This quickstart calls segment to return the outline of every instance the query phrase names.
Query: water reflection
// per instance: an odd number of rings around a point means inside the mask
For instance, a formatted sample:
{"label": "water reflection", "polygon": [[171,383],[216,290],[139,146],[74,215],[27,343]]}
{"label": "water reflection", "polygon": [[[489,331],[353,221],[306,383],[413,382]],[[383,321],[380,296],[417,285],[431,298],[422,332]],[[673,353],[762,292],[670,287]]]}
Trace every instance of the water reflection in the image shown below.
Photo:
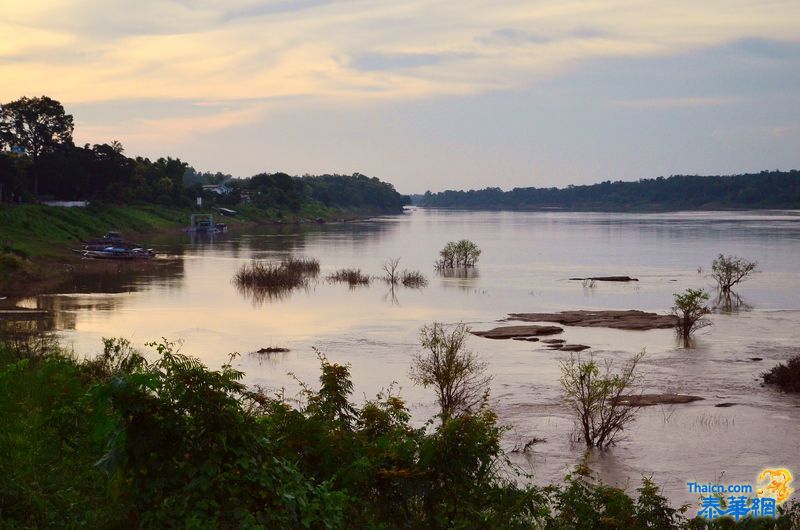
{"label": "water reflection", "polygon": [[105,267],[99,268],[94,265],[86,268],[77,267],[73,274],[71,284],[61,287],[60,292],[85,293],[118,293],[133,292],[143,288],[150,288],[154,286],[167,289],[180,289],[184,275],[184,261],[178,257],[170,259],[158,259],[140,263],[134,262],[126,262],[110,263]]}
{"label": "water reflection", "polygon": [[436,274],[442,278],[442,286],[452,288],[457,288],[461,290],[470,291],[474,290],[478,282],[477,281],[480,276],[479,270],[474,267],[465,268],[459,267],[460,268],[442,269],[440,268],[436,269]]}
{"label": "water reflection", "polygon": [[754,307],[745,301],[740,295],[732,291],[722,292],[723,291],[718,291],[714,306],[715,311],[723,313],[733,313],[751,311]]}
{"label": "water reflection", "polygon": [[27,336],[45,334],[56,330],[66,328],[57,328],[55,319],[50,315],[44,315],[37,317],[28,317],[22,316],[10,317],[6,316],[0,317],[0,338],[5,339],[10,337]]}
{"label": "water reflection", "polygon": [[[288,347],[293,351],[268,357],[245,355],[234,361],[246,374],[248,384],[294,390],[289,371],[306,381],[317,381],[320,367],[311,347],[321,346],[333,362],[351,363],[356,396],[372,395],[394,379],[402,386],[413,415],[421,424],[437,411],[430,391],[413,386],[407,376],[410,360],[418,350],[418,329],[433,321],[473,323],[476,329],[488,329],[511,312],[550,312],[575,309],[636,309],[668,313],[675,293],[690,288],[714,288],[697,267],[707,267],[721,251],[758,261],[763,272],[740,289],[752,311],[719,311],[709,316],[715,325],[697,332],[690,349],[683,348],[672,329],[638,331],[566,327],[562,335],[571,344],[589,344],[600,358],[623,359],[647,348],[642,367],[649,391],[700,395],[707,399],[669,411],[643,410],[629,440],[604,455],[592,455],[604,480],[637,483],[641,474],[655,473],[671,498],[685,502],[685,480],[707,481],[715,469],[725,468],[738,480],[771,461],[791,461],[797,450],[788,443],[800,434],[800,401],[759,387],[758,373],[792,356],[791,333],[800,327],[800,279],[795,268],[800,249],[800,217],[795,213],[605,214],[553,212],[465,212],[418,210],[412,214],[357,223],[260,227],[245,232],[234,227],[224,237],[193,243],[186,234],[174,234],[156,241],[159,252],[177,256],[177,271],[123,272],[117,277],[83,281],[57,295],[87,290],[87,299],[31,300],[29,305],[65,315],[60,325],[75,327],[60,336],[78,352],[95,352],[101,336],[126,336],[140,344],[162,336],[185,339],[185,353],[199,356],[208,366],[220,366],[230,351],[251,352],[270,344]],[[559,362],[564,354],[519,341],[495,341],[474,337],[469,346],[487,362],[495,380],[492,390],[500,422],[515,427],[524,441],[535,436],[547,440],[519,459],[530,458],[539,483],[556,481],[582,458],[582,450],[568,445],[573,422],[561,399]],[[441,275],[424,290],[391,287],[377,281],[370,287],[352,290],[323,280],[287,294],[241,293],[231,281],[238,268],[252,259],[278,260],[289,255],[319,258],[322,278],[341,268],[358,268],[369,276],[380,276],[384,260],[401,256],[403,266],[430,276],[441,245],[467,236],[483,249],[479,269],[463,274]],[[720,440],[703,418],[721,401],[747,403],[727,410],[738,426]],[[585,290],[565,278],[629,274],[640,279],[636,286],[608,283]],[[762,432],[778,432],[763,442]],[[102,293],[119,293],[105,300]]]}
{"label": "water reflection", "polygon": [[304,290],[308,293],[309,287],[295,287],[273,286],[265,287],[237,284],[236,287],[240,294],[252,302],[253,307],[259,307],[267,303],[283,301],[289,298],[294,291],[299,290]]}

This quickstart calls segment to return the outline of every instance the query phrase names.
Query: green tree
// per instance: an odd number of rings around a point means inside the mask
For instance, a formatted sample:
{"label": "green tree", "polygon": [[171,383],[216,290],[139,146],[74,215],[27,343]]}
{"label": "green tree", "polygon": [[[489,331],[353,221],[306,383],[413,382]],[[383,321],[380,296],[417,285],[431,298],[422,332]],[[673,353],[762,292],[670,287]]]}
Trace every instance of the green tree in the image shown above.
{"label": "green tree", "polygon": [[443,324],[437,322],[423,327],[420,333],[420,342],[425,351],[416,354],[410,372],[411,380],[425,387],[434,386],[443,419],[462,413],[472,411],[486,400],[491,376],[485,375],[486,364],[480,361],[476,354],[466,349],[466,339],[470,330],[462,323],[457,325],[449,332]]}
{"label": "green tree", "polygon": [[473,242],[469,240],[463,239],[461,240],[448,242],[443,249],[439,252],[440,258],[436,263],[436,268],[441,270],[445,269],[464,268],[469,268],[474,267],[481,253],[480,248]]}
{"label": "green tree", "polygon": [[705,303],[709,300],[709,295],[702,289],[693,289],[689,288],[683,293],[674,293],[674,299],[675,305],[672,309],[673,314],[677,316],[676,330],[679,336],[687,342],[692,334],[697,330],[711,325],[711,322],[704,316],[711,312]]}
{"label": "green tree", "polygon": [[727,256],[720,254],[712,263],[712,271],[711,276],[717,282],[720,293],[729,293],[734,286],[756,272],[757,262],[752,262],[736,256]]}
{"label": "green tree", "polygon": [[560,380],[564,395],[569,407],[575,414],[580,438],[585,442],[586,446],[603,448],[614,444],[625,427],[635,419],[636,408],[622,404],[621,398],[637,384],[639,378],[636,372],[636,367],[644,355],[643,351],[629,360],[618,373],[612,371],[612,362],[608,361],[602,370],[599,364],[593,359],[583,360],[580,355],[571,355],[569,359],[561,363],[562,376]]}
{"label": "green tree", "polygon": [[35,166],[40,155],[52,151],[60,145],[72,143],[72,134],[74,126],[72,115],[66,114],[61,103],[46,96],[30,98],[24,97],[17,100],[0,105],[0,146],[5,145],[24,148],[32,157],[34,164],[34,194],[38,194],[38,177]]}

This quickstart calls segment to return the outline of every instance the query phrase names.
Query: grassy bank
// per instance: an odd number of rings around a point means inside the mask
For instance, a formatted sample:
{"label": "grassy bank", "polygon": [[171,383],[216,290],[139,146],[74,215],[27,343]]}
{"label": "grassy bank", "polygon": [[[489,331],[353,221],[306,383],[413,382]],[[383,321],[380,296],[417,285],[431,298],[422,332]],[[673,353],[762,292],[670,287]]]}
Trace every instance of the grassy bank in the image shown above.
{"label": "grassy bank", "polygon": [[[101,235],[110,230],[117,230],[136,235],[168,230],[176,230],[188,226],[191,213],[215,213],[216,209],[205,208],[181,209],[150,205],[128,206],[91,206],[84,208],[67,208],[36,205],[0,205],[0,241],[4,252],[22,257],[53,256],[60,255],[62,250],[58,245],[74,245],[85,239]],[[234,218],[217,216],[222,221],[234,226],[249,223],[263,223],[275,221],[293,222],[304,219],[322,218],[328,220],[354,216],[353,213],[326,207],[318,203],[305,204],[297,213],[273,209],[260,209],[250,206],[239,207],[240,215]]]}
{"label": "grassy bank", "polygon": [[362,404],[353,403],[349,366],[335,364],[322,357],[319,390],[305,385],[300,402],[252,391],[240,383],[242,374],[228,365],[211,371],[194,359],[178,353],[168,341],[155,345],[158,354],[150,361],[133,352],[124,340],[105,341],[103,354],[93,360],[79,360],[46,341],[0,345],[0,519],[0,528],[345,528],[598,530],[602,529],[657,530],[746,528],[792,530],[800,522],[798,504],[787,503],[776,519],[744,519],[738,525],[726,517],[712,523],[683,517],[646,478],[635,496],[592,480],[584,467],[561,483],[543,488],[521,485],[499,446],[502,429],[491,409],[432,419],[427,428],[415,429],[401,397],[388,392]]}
{"label": "grassy bank", "polygon": [[[64,264],[74,263],[79,257],[69,249],[81,247],[81,241],[102,235],[111,230],[120,231],[130,238],[144,238],[149,234],[181,230],[189,225],[191,213],[217,213],[215,208],[178,209],[153,205],[121,206],[94,205],[84,208],[67,208],[38,205],[0,205],[0,294],[31,293],[42,283],[55,282],[66,274]],[[327,207],[316,201],[308,201],[296,212],[271,208],[261,209],[249,205],[237,207],[238,217],[216,217],[219,221],[227,223],[232,231],[250,225],[281,222],[290,223],[303,221],[351,219],[361,216],[365,212],[356,212]]]}

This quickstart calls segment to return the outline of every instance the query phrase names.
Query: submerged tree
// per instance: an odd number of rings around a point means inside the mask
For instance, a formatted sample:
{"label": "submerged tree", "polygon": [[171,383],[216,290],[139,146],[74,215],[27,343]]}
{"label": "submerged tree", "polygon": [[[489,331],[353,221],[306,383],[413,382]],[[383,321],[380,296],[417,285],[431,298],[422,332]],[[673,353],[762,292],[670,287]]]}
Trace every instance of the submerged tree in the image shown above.
{"label": "submerged tree", "polygon": [[488,394],[488,386],[492,378],[485,374],[486,364],[480,361],[477,355],[466,348],[466,339],[470,330],[462,322],[448,331],[443,324],[437,322],[421,328],[420,341],[425,351],[417,353],[413,361],[410,376],[411,380],[425,387],[431,386],[435,388],[443,419],[473,410],[484,402]]}
{"label": "submerged tree", "polygon": [[400,258],[392,258],[385,261],[382,265],[382,269],[384,272],[382,279],[387,283],[392,286],[393,286],[400,282],[401,277],[400,272],[399,266]]}
{"label": "submerged tree", "polygon": [[468,268],[475,266],[481,253],[480,248],[473,242],[469,240],[463,239],[461,240],[448,242],[443,249],[439,252],[440,258],[435,265],[439,269]]}
{"label": "submerged tree", "polygon": [[752,262],[736,256],[727,256],[720,254],[712,263],[712,269],[711,276],[717,282],[720,293],[729,293],[734,286],[747,278],[756,272],[757,262]]}
{"label": "submerged tree", "polygon": [[688,343],[690,336],[697,330],[711,325],[711,321],[704,316],[711,312],[705,303],[709,300],[709,294],[702,289],[693,289],[689,288],[683,293],[675,293],[674,296],[675,305],[672,309],[672,313],[678,317],[676,328],[678,335]]}
{"label": "submerged tree", "polygon": [[607,361],[603,368],[592,358],[585,360],[579,355],[571,355],[569,359],[561,363],[562,376],[560,380],[564,396],[570,408],[575,413],[579,437],[589,447],[604,448],[614,444],[625,427],[635,419],[636,408],[624,404],[622,399],[638,382],[639,378],[636,372],[636,367],[644,355],[643,351],[629,360],[618,373],[612,371],[612,361]]}

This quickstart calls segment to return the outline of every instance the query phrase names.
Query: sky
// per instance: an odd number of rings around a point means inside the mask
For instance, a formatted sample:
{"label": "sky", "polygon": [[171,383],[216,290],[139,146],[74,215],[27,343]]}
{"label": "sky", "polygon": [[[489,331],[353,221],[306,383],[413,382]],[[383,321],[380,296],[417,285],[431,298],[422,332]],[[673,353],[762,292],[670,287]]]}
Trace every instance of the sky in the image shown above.
{"label": "sky", "polygon": [[0,103],[43,94],[61,101],[74,118],[76,144],[121,141],[128,156],[178,157],[200,170],[248,176],[261,172],[368,174],[388,181],[403,193],[488,187],[560,186],[681,174],[729,174],[763,170],[800,168],[800,0],[460,0],[456,1],[274,0],[0,0]]}

